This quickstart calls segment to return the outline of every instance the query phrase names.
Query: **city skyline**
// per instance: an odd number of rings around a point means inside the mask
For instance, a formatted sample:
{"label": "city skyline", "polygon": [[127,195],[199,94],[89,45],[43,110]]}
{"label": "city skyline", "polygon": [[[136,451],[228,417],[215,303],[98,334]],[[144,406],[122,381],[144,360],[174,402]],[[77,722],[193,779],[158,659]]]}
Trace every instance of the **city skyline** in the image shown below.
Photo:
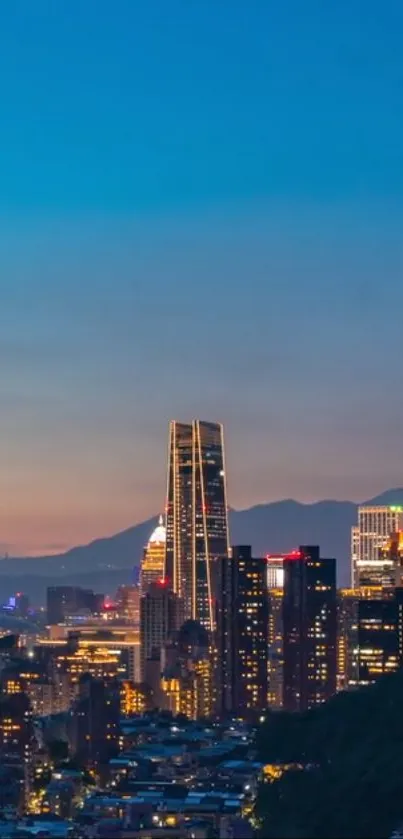
{"label": "city skyline", "polygon": [[226,426],[229,503],[238,509],[291,496],[306,502],[328,497],[360,501],[401,483],[403,395],[398,387],[401,354],[403,179],[398,139],[401,135],[402,7],[396,0],[381,9],[370,0],[364,18],[359,0],[329,8],[310,0],[302,8],[293,0],[272,8],[265,2],[233,2],[229,22],[227,10],[208,0],[198,4],[158,0],[151,8],[134,0],[120,0],[118,15],[107,0],[57,5],[50,16],[46,0],[24,1],[1,10],[0,67],[6,80],[0,121],[2,136],[0,215],[0,291],[2,300],[0,458],[0,550],[11,554],[56,552],[120,530],[159,511],[163,503],[166,424],[174,416],[212,416]]}

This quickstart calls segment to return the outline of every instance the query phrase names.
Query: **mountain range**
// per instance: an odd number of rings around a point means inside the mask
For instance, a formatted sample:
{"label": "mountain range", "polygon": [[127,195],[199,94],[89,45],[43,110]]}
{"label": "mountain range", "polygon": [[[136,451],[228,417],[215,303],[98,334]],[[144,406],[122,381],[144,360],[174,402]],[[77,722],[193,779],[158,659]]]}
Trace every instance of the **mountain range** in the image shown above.
{"label": "mountain range", "polygon": [[[50,585],[79,585],[92,588],[96,591],[112,594],[120,584],[131,582],[136,575],[145,545],[158,520],[154,517],[110,537],[96,540],[87,545],[73,548],[63,554],[31,558],[8,558],[0,561],[0,603],[22,588],[36,605],[45,602],[46,587]],[[338,561],[338,585],[348,585],[350,577],[350,542],[351,528],[357,520],[357,504],[349,501],[324,500],[311,504],[305,504],[290,499],[271,503],[258,505],[242,511],[230,510],[229,515],[230,538],[232,544],[251,544],[255,555],[291,551],[301,544],[320,544],[322,556],[334,556]],[[362,503],[371,504],[403,504],[403,488],[386,491],[379,496]]]}

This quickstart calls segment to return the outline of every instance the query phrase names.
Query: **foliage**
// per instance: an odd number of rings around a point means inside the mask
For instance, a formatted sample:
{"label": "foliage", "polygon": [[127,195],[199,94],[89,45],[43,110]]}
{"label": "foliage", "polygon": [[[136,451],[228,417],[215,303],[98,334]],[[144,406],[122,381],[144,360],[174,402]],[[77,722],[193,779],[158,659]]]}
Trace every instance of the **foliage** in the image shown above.
{"label": "foliage", "polygon": [[387,839],[403,818],[401,791],[403,787],[403,673],[399,672],[381,679],[376,685],[353,692],[340,694],[324,705],[304,714],[271,713],[261,728],[257,739],[260,759],[268,763],[299,763],[305,769],[286,772],[281,779],[261,786],[257,804],[257,814],[263,823],[262,837],[281,839],[287,837],[321,839],[362,839]]}

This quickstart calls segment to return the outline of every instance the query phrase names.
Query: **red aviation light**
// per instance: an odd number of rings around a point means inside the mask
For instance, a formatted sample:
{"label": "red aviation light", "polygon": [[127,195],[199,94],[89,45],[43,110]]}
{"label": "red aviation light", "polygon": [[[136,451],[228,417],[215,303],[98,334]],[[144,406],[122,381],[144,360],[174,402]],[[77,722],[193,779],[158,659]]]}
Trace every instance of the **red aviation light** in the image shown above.
{"label": "red aviation light", "polygon": [[289,560],[297,560],[302,558],[303,554],[299,550],[295,550],[285,556],[286,559]]}
{"label": "red aviation light", "polygon": [[169,582],[168,578],[164,577],[162,577],[157,580],[157,585],[164,588],[168,587],[169,583]]}

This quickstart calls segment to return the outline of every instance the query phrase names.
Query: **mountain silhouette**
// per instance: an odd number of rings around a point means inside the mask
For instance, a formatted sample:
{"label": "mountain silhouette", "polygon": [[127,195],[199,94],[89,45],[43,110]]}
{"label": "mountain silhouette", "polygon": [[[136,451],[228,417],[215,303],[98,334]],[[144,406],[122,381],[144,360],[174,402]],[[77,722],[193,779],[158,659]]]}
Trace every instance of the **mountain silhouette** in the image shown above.
{"label": "mountain silhouette", "polygon": [[[31,558],[8,558],[0,561],[0,602],[4,602],[7,598],[22,588],[37,605],[44,603],[47,585],[79,585],[92,588],[96,591],[112,594],[118,585],[134,580],[142,555],[144,546],[157,523],[157,516],[110,537],[96,540],[87,545],[73,548],[64,554]],[[311,504],[305,504],[289,499],[272,503],[258,505],[242,511],[229,510],[230,539],[232,544],[251,544],[255,555],[291,551],[301,544],[319,544],[322,555],[335,557],[337,561],[339,585],[348,585],[350,580],[350,540],[351,528],[357,519],[357,504],[347,501],[324,500]],[[403,488],[389,490],[363,503],[370,504],[403,504]]]}

